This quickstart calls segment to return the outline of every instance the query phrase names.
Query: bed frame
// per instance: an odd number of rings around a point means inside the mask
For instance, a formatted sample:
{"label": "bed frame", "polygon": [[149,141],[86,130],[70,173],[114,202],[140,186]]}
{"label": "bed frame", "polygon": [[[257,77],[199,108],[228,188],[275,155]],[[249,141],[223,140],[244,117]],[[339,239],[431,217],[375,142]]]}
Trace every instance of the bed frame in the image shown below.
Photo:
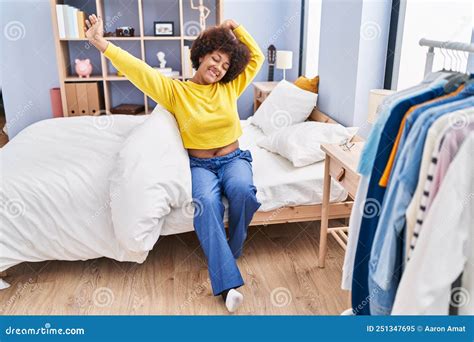
{"label": "bed frame", "polygon": [[[315,205],[286,206],[265,212],[257,211],[254,215],[253,219],[250,224],[251,226],[258,225],[265,225],[297,222],[314,221],[321,220],[322,216],[322,204],[317,204]],[[328,214],[329,219],[349,218],[352,208],[354,200],[349,196],[344,201],[340,202],[329,203]],[[339,123],[315,107],[312,112],[308,120],[329,123]],[[364,141],[361,137],[356,135],[351,141]]]}

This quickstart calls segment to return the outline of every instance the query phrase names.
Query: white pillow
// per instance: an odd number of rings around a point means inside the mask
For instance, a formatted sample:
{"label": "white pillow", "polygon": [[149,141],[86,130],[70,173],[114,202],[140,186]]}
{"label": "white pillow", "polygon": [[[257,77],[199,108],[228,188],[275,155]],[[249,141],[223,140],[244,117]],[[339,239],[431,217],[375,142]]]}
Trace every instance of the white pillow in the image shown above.
{"label": "white pillow", "polygon": [[192,198],[191,175],[188,155],[183,146],[177,123],[172,115],[164,109],[158,107],[153,112],[144,122],[133,129],[119,152],[115,168],[109,177],[110,184],[111,212],[115,235],[121,245],[128,250],[135,252],[142,252],[151,250],[159,237],[165,216],[170,212],[172,207],[180,207],[185,203],[190,203]]}
{"label": "white pillow", "polygon": [[251,119],[251,123],[261,128],[267,136],[280,129],[305,121],[309,116],[316,105],[318,94],[304,90],[287,81],[282,80],[273,90],[270,94],[260,106]]}
{"label": "white pillow", "polygon": [[259,146],[271,152],[277,153],[291,161],[295,167],[302,167],[325,159],[325,154],[320,148],[321,144],[336,143],[340,143],[345,139],[350,139],[358,132],[358,127],[351,127],[347,128],[339,124],[333,124],[310,121],[305,122],[281,129],[257,142]]}

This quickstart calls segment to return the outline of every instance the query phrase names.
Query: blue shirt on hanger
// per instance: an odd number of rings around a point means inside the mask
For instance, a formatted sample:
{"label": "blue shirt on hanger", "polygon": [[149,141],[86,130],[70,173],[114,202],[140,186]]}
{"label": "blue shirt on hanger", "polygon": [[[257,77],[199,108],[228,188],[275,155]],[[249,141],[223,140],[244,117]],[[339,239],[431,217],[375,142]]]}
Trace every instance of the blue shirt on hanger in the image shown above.
{"label": "blue shirt on hanger", "polygon": [[402,96],[396,95],[397,97],[390,103],[386,105],[379,111],[377,120],[374,124],[368,137],[361,154],[358,166],[358,172],[362,175],[369,176],[372,170],[378,146],[380,142],[380,138],[389,117],[394,108],[401,102],[406,99],[413,96],[424,93],[428,90],[437,88],[447,83],[446,79],[438,79],[431,83],[421,83],[421,84],[406,90],[402,92]]}
{"label": "blue shirt on hanger", "polygon": [[465,97],[474,94],[474,84],[465,87],[463,91],[463,100],[459,100],[460,95],[450,98],[451,102],[430,108],[419,114],[406,140],[394,169],[393,175],[389,184],[373,242],[370,258],[369,273],[369,290],[375,294],[371,297],[370,309],[373,314],[390,314],[400,277],[403,257],[405,214],[417,185],[420,166],[423,153],[424,142],[428,131],[434,121],[440,117],[454,111],[474,106],[474,97]]}
{"label": "blue shirt on hanger", "polygon": [[[369,304],[370,298],[368,281],[369,273],[369,259],[373,240],[378,222],[378,218],[386,189],[379,186],[378,184],[386,165],[403,117],[409,108],[413,106],[427,101],[439,96],[444,93],[444,84],[448,81],[442,80],[427,88],[405,96],[394,104],[391,111],[387,115],[387,119],[380,132],[372,131],[370,137],[376,134],[380,135],[377,139],[373,138],[371,144],[378,143],[373,153],[373,157],[367,156],[367,160],[373,158],[373,167],[369,173],[370,177],[367,194],[363,208],[363,214],[357,247],[355,256],[352,287],[352,301],[353,309],[356,314],[366,315],[370,315],[370,308]],[[370,210],[375,207],[375,211]]]}
{"label": "blue shirt on hanger", "polygon": [[[425,110],[432,107],[438,106],[445,103],[450,103],[457,100],[460,100],[472,95],[469,89],[463,89],[459,94],[454,97],[450,98],[443,99],[434,103],[430,103],[416,109],[411,115],[407,117],[403,131],[400,139],[399,146],[404,146],[408,135],[409,134],[414,123]],[[394,169],[399,157],[400,153],[398,150],[395,156],[394,165],[393,169]],[[471,78],[474,77],[474,75],[471,75]]]}

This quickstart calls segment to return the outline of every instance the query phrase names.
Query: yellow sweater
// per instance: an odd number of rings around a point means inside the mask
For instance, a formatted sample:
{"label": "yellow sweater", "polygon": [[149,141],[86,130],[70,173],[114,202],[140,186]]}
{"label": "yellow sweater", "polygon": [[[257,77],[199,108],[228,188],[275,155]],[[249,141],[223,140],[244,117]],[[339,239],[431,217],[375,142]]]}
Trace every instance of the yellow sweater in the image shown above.
{"label": "yellow sweater", "polygon": [[119,47],[109,42],[104,54],[121,73],[143,92],[174,115],[177,121],[185,148],[202,149],[210,149],[225,146],[237,140],[242,134],[239,116],[237,110],[237,99],[253,79],[263,64],[265,57],[255,41],[241,24],[233,31],[237,38],[241,41],[250,49],[251,59],[245,70],[234,80],[225,84],[219,82],[207,85],[202,85],[189,81],[182,81],[164,76],[158,71]]}

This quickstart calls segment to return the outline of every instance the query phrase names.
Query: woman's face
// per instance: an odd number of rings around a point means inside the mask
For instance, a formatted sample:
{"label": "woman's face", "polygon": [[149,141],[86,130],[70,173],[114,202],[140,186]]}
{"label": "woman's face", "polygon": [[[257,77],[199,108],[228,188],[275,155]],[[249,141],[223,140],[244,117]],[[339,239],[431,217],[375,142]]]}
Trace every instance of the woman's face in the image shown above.
{"label": "woman's face", "polygon": [[229,56],[225,53],[216,50],[204,56],[199,59],[200,64],[197,72],[201,74],[202,79],[209,84],[213,83],[218,82],[223,78],[227,71],[230,65]]}

